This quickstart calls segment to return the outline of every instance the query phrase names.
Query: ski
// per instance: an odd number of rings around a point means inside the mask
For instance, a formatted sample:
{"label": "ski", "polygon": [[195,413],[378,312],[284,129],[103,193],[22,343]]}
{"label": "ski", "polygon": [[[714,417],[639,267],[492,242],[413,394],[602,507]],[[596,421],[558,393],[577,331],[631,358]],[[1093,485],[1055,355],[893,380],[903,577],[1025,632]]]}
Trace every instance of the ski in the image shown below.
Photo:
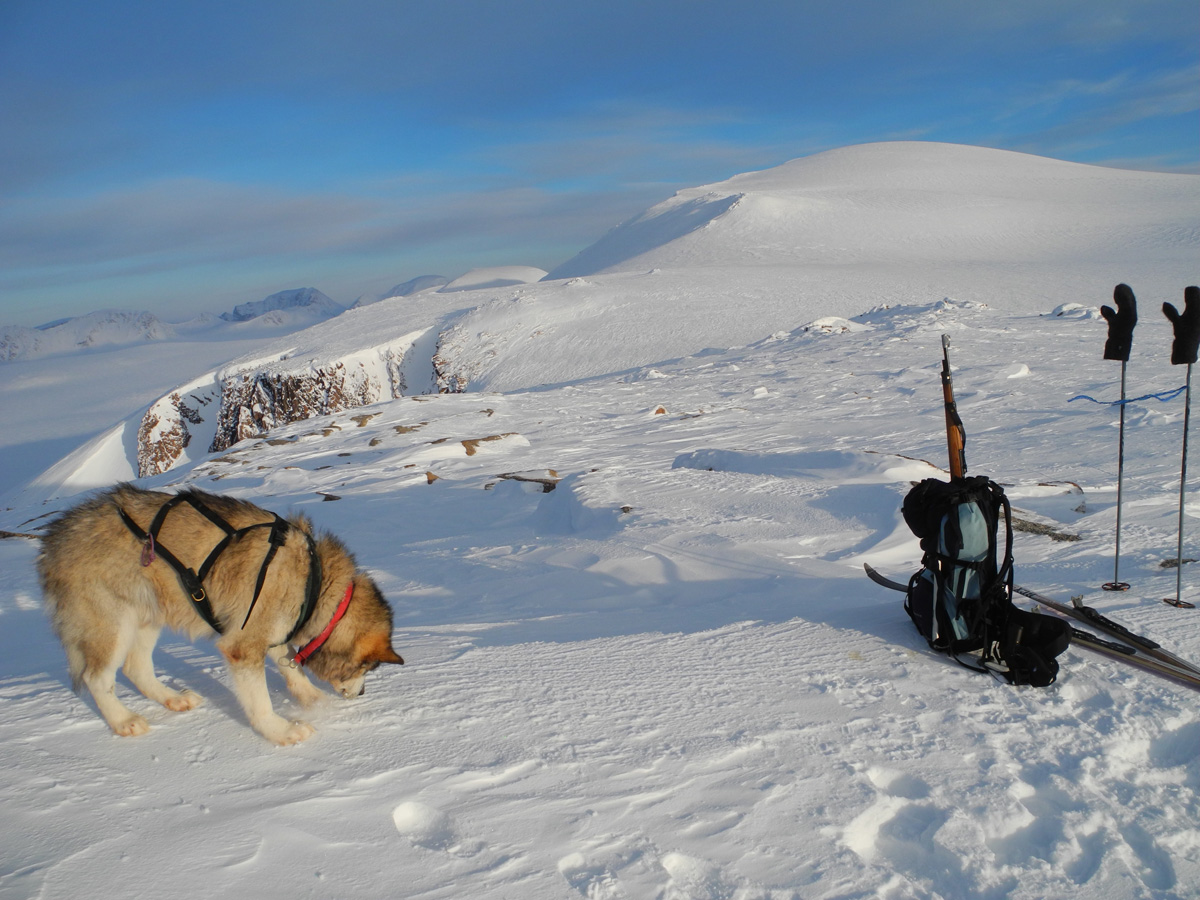
{"label": "ski", "polygon": [[901,583],[888,578],[880,573],[869,564],[864,563],[864,569],[868,577],[877,584],[889,589],[901,592],[907,592],[908,588],[906,584]]}
{"label": "ski", "polygon": [[[1166,679],[1200,692],[1200,676],[1189,670],[1181,669],[1144,654],[1135,648],[1101,638],[1071,626],[1071,645],[1084,648],[1090,651]],[[1045,607],[1038,611],[1048,615],[1056,614]]]}
{"label": "ski", "polygon": [[1030,589],[1018,585],[1014,587],[1014,591],[1038,603],[1063,615],[1084,623],[1115,639],[1131,644],[1140,652],[1170,666],[1187,672],[1200,679],[1200,668],[1163,648],[1155,642],[1132,632],[1124,626],[1109,619],[1090,607],[1082,606],[1077,607],[1061,603]]}
{"label": "ski", "polygon": [[[1071,631],[1071,643],[1075,645],[1190,688],[1200,691],[1200,672],[1185,661],[1160,649],[1154,644],[1155,650],[1166,655],[1166,659],[1153,655],[1147,647],[1135,644],[1131,646],[1102,638],[1072,626]],[[1096,627],[1101,627],[1084,615],[1076,615],[1076,608],[1051,600],[1028,589],[1016,587],[1015,590],[1067,619],[1088,622]],[[864,562],[864,571],[871,580],[883,587],[900,592],[907,592],[907,585],[889,578]],[[1127,630],[1117,624],[1118,634],[1108,636],[1121,638]],[[1150,644],[1155,643],[1142,638],[1143,642]]]}

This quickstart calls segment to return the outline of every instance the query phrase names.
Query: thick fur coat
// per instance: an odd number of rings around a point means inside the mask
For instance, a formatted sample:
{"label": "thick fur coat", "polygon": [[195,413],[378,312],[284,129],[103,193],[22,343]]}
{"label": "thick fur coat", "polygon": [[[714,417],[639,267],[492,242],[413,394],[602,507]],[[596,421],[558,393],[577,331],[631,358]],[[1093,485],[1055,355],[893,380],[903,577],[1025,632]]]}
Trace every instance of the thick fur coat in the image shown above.
{"label": "thick fur coat", "polygon": [[[176,690],[160,682],[153,669],[152,652],[162,627],[192,637],[211,636],[227,662],[233,690],[255,731],[281,746],[305,740],[314,731],[308,723],[284,719],[273,710],[266,682],[265,664],[268,657],[276,662],[292,695],[305,706],[324,695],[294,662],[286,639],[299,622],[307,593],[311,538],[322,573],[314,609],[290,643],[301,648],[328,627],[349,587],[354,587],[344,615],[306,666],[347,698],[362,694],[366,674],[382,663],[403,663],[391,645],[392,612],[371,578],[356,567],[355,559],[337,538],[315,533],[306,517],[288,518],[283,540],[267,567],[261,593],[250,612],[256,582],[269,550],[270,528],[253,528],[229,543],[208,572],[204,587],[223,634],[217,635],[196,611],[177,572],[126,525],[121,510],[145,532],[170,495],[121,484],[80,504],[54,521],[43,538],[38,567],[50,620],[64,647],[73,685],[87,687],[102,717],[117,735],[142,735],[149,729],[145,718],[128,709],[115,695],[115,678],[118,667],[140,692],[171,710],[192,710],[202,699],[193,690]],[[170,508],[157,535],[157,544],[195,572],[226,534],[187,501]],[[236,529],[276,520],[274,514],[235,498],[188,492]]]}

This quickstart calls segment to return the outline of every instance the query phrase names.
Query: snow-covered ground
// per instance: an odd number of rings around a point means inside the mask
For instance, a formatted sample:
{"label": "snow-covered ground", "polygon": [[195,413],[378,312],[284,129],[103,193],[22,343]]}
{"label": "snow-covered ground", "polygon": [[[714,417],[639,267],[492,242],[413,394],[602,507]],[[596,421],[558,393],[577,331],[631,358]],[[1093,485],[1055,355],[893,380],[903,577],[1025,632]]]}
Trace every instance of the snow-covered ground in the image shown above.
{"label": "snow-covered ground", "polygon": [[[1128,377],[1131,397],[1181,386],[1161,301],[1180,305],[1200,248],[1200,178],[1109,171],[969,148],[903,144],[851,149],[705,188],[697,196],[745,194],[714,218],[618,228],[591,251],[591,267],[551,281],[374,303],[287,339],[297,348],[367,347],[394,333],[434,329],[450,362],[470,377],[468,393],[408,397],[297,423],[142,482],[232,493],[281,512],[300,510],[345,539],[391,599],[404,666],[373,674],[364,697],[304,712],[318,733],[296,748],[274,749],[245,726],[214,647],[163,638],[157,661],[167,677],[207,696],[200,710],[172,714],[122,689],[153,727],[145,738],[119,740],[68,686],[63,655],[42,614],[30,539],[0,540],[0,797],[0,898],[104,897],[623,898],[1194,898],[1200,891],[1200,719],[1197,694],[1072,648],[1051,688],[1010,688],[929,652],[894,595],[862,577],[863,561],[903,578],[920,554],[898,511],[910,481],[941,473],[946,457],[940,390],[941,334],[949,334],[970,470],[1002,481],[1019,514],[1079,540],[1017,533],[1017,581],[1058,597],[1076,595],[1190,659],[1200,659],[1200,613],[1166,607],[1176,576],[1159,563],[1175,556],[1183,398],[1128,407],[1121,575],[1134,589],[1119,596],[1098,591],[1113,575],[1117,441],[1115,409],[1072,396],[1116,400],[1121,365],[1101,359],[1106,329],[1096,310],[1126,280],[1141,301]],[[820,195],[805,241],[825,217],[844,244],[856,210],[879,227],[820,261],[800,259],[796,209]],[[28,531],[76,499],[33,489],[8,493],[0,528]],[[69,380],[37,401],[70,419],[96,354],[61,362]],[[31,362],[0,368],[0,387],[15,405],[33,384]],[[50,415],[1,450],[6,459],[49,437]],[[1200,502],[1190,486],[1184,555],[1198,555]],[[177,346],[177,386],[213,367]],[[104,483],[105,456],[85,453],[81,481]],[[1051,240],[1072,216],[1080,226],[1069,242]],[[558,480],[554,491],[501,475]],[[274,680],[275,705],[301,716]],[[916,178],[939,160],[943,179]],[[876,212],[898,209],[895,229]]]}

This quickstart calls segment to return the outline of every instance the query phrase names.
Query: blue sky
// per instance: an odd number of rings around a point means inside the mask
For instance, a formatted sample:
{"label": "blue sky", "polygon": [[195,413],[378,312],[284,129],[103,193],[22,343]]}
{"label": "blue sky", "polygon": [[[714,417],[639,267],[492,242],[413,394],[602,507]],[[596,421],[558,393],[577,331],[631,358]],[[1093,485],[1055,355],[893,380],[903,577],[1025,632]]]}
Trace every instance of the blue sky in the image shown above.
{"label": "blue sky", "polygon": [[998,4],[953,0],[794,0],[790,2],[459,0],[152,0],[0,0],[0,323],[29,325],[100,308],[149,309],[171,320],[223,309],[286,288],[314,285],[344,303],[424,273],[456,276],[473,267],[506,264],[555,267],[623,220],[676,191],[839,146],[882,140],[930,140],[982,145],[1082,162],[1163,171],[1200,172],[1200,14],[1194,0],[1007,0]]}

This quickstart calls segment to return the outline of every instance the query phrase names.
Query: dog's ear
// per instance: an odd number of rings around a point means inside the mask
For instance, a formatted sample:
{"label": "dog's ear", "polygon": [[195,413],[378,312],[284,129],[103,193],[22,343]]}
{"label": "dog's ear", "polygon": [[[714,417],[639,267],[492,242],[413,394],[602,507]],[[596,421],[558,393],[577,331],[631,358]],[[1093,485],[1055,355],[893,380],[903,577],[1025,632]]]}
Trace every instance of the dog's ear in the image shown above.
{"label": "dog's ear", "polygon": [[382,654],[376,657],[381,663],[404,665],[404,661],[389,645]]}
{"label": "dog's ear", "polygon": [[383,634],[379,634],[365,640],[367,646],[359,645],[365,651],[362,661],[392,664],[404,664],[404,660],[397,654],[391,646],[389,637]]}

